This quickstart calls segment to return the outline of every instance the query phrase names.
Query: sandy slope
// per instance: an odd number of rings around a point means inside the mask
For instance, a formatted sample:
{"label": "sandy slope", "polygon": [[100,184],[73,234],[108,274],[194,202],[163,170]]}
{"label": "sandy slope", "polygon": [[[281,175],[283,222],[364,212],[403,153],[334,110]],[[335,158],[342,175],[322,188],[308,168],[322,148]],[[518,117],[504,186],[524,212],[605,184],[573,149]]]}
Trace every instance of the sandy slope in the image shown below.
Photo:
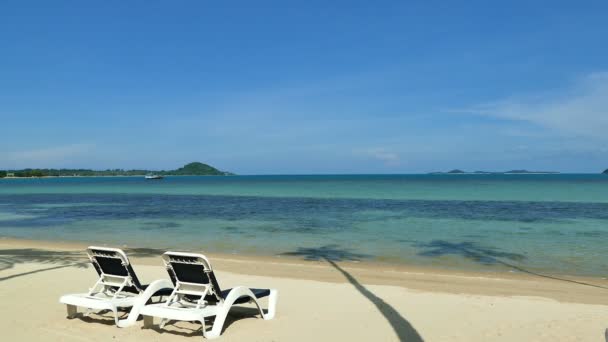
{"label": "sandy slope", "polygon": [[[223,260],[219,258],[215,268],[222,287],[246,284],[253,287],[274,287],[280,290],[277,318],[268,322],[257,318],[252,308],[233,309],[232,318],[221,337],[221,341],[332,341],[339,340],[362,341],[510,341],[604,341],[604,332],[608,325],[608,285],[606,280],[596,279],[594,283],[600,288],[552,279],[527,277],[491,278],[478,275],[462,275],[382,270],[379,282],[369,281],[372,271],[338,263],[333,266],[323,263],[274,263],[267,267],[259,267],[260,259]],[[83,264],[79,252],[65,246],[24,241],[2,240],[0,244],[0,291],[2,340],[13,341],[37,340],[66,341],[184,341],[202,338],[197,325],[186,323],[169,324],[164,330],[142,329],[141,322],[133,328],[119,329],[113,326],[109,315],[95,315],[69,320],[65,318],[65,308],[56,301],[61,294],[85,291],[95,281],[95,272]],[[143,282],[167,277],[157,258],[135,259],[134,265]],[[258,270],[261,276],[250,275]],[[544,288],[547,296],[540,296]]]}

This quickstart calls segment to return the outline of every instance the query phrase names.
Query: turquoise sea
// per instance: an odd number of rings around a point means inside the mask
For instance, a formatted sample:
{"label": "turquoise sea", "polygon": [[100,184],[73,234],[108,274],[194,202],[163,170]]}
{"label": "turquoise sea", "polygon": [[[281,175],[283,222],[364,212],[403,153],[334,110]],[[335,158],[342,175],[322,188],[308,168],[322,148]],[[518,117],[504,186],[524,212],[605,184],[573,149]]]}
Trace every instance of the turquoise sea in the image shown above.
{"label": "turquoise sea", "polygon": [[309,258],[328,256],[341,260],[365,260],[431,267],[496,272],[506,271],[601,276],[608,276],[608,176],[583,174],[477,175],[438,175],[358,175],[183,177],[169,177],[159,181],[148,181],[140,177],[14,179],[0,179],[0,236],[47,240],[81,241],[91,244],[108,244],[229,253],[298,256]]}

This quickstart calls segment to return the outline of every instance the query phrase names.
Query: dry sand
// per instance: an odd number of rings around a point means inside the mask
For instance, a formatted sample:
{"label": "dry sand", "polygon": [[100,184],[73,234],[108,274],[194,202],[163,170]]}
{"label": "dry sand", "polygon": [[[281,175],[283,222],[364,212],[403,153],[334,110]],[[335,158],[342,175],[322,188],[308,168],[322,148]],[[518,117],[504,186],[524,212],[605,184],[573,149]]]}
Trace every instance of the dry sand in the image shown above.
{"label": "dry sand", "polygon": [[[276,319],[269,321],[260,320],[251,306],[234,309],[221,337],[222,341],[544,341],[605,341],[604,332],[608,325],[608,279],[521,274],[496,274],[453,272],[407,267],[339,262],[307,262],[296,259],[211,255],[211,259],[222,287],[226,288],[237,285],[278,288],[280,292]],[[65,307],[57,302],[62,294],[86,291],[95,282],[95,272],[87,265],[82,244],[0,239],[0,330],[4,341],[50,340],[55,341],[184,341],[203,338],[198,325],[182,322],[167,325],[164,330],[143,328],[140,321],[134,328],[116,329],[109,314],[66,319]],[[167,277],[158,256],[161,251],[149,249],[132,249],[128,252],[142,283]]]}

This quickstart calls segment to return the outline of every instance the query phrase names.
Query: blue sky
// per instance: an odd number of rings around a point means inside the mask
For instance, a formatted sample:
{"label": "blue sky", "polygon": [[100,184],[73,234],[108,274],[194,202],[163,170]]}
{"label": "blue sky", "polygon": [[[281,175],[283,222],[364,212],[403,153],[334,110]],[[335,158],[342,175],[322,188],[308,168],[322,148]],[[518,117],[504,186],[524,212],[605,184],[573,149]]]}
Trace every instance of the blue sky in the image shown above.
{"label": "blue sky", "polygon": [[110,1],[97,2],[57,1],[2,1],[0,15],[0,168],[58,167],[171,169],[191,161],[200,161],[241,174],[296,173],[412,173],[459,168],[469,170],[533,169],[572,172],[597,172],[608,167],[608,1],[587,2],[527,1],[492,2],[324,1]]}

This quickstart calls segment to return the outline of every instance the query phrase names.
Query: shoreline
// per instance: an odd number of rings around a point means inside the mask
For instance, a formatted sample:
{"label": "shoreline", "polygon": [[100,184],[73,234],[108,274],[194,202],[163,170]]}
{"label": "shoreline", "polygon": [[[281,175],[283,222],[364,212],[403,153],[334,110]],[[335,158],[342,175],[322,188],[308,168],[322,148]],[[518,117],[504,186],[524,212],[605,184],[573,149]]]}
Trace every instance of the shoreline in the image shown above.
{"label": "shoreline", "polygon": [[[382,259],[339,260],[340,263],[363,268],[370,268],[400,272],[431,273],[465,276],[496,278],[508,278],[549,277],[563,278],[586,281],[608,281],[608,274],[596,275],[552,272],[543,270],[519,268],[515,266],[493,265],[484,270],[477,268],[459,268],[454,266],[437,264],[430,266],[380,258]],[[168,248],[175,250],[197,252],[201,252],[206,255],[218,257],[222,259],[246,260],[252,258],[269,262],[307,264],[324,263],[322,255],[315,255],[315,259],[309,259],[299,256],[280,254],[267,254],[251,250],[239,253],[235,252],[228,253],[186,247],[184,248]],[[25,238],[10,236],[4,236],[0,234],[0,241],[11,241],[17,244],[21,242],[33,245],[50,246],[55,249],[64,247],[73,250],[78,249],[82,250],[91,245],[132,249],[145,248],[151,250],[157,250],[161,254],[166,251],[166,247],[150,247],[127,243],[117,244],[105,242],[99,243],[91,242],[91,243],[80,240],[51,240],[43,238]]]}
{"label": "shoreline", "polygon": [[[336,261],[335,263],[365,284],[403,287],[414,290],[458,294],[497,296],[519,296],[547,298],[563,302],[608,305],[608,279],[604,277],[594,277],[505,272],[478,272],[466,270],[453,270],[405,265],[397,265],[367,261]],[[319,281],[342,284],[347,281],[328,261],[309,261],[295,256],[265,256],[202,252],[209,257],[214,268],[224,271],[253,276],[260,276]],[[79,242],[38,240],[0,237],[0,250],[4,253],[27,251],[26,262],[29,255],[40,255],[35,261],[44,261],[44,255],[49,254],[65,253],[75,260],[87,260],[85,250],[90,244]],[[98,244],[102,246],[123,248],[135,265],[162,266],[160,255],[166,250],[139,246]],[[53,257],[47,261],[53,263]]]}

